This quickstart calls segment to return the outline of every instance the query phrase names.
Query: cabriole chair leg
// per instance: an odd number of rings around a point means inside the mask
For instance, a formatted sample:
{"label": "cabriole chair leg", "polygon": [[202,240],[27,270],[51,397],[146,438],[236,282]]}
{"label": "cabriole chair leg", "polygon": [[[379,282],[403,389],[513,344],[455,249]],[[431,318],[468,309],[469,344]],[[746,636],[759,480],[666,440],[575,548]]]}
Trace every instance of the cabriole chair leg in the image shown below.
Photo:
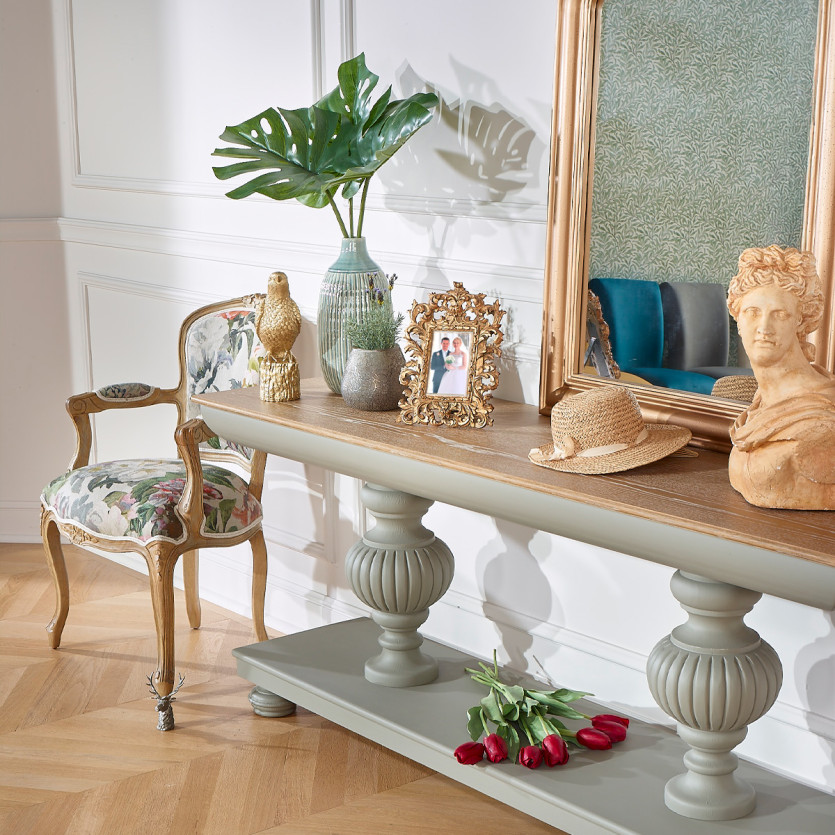
{"label": "cabriole chair leg", "polygon": [[46,628],[50,647],[56,649],[60,646],[61,638],[68,614],[69,608],[69,587],[66,566],[60,539],[60,531],[54,520],[48,512],[42,512],[41,525],[42,539],[47,560],[53,579],[56,591],[56,608],[52,619]]}

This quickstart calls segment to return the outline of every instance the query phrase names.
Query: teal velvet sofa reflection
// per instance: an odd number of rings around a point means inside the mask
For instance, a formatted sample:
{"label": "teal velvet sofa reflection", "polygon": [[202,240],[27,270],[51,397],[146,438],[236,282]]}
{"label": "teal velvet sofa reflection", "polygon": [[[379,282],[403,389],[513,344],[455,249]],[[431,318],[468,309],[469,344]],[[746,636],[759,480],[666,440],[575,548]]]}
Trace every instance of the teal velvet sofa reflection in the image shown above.
{"label": "teal velvet sofa reflection", "polygon": [[613,356],[621,370],[642,378],[653,385],[710,395],[717,379],[724,376],[753,373],[749,369],[728,365],[729,339],[729,320],[724,299],[724,289],[719,285],[684,282],[659,284],[653,281],[617,278],[594,278],[589,283],[589,289],[599,297],[603,317],[610,329],[610,339]]}

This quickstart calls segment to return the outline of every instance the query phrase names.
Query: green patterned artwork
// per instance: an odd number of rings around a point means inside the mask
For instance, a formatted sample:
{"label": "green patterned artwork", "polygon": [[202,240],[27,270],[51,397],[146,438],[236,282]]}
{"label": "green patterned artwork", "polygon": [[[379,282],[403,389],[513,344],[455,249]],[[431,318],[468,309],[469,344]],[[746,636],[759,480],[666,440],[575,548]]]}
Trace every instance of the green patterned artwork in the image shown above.
{"label": "green patterned artwork", "polygon": [[743,248],[774,243],[797,246],[800,242],[808,154],[817,14],[817,0],[606,0],[603,5],[599,87],[596,115],[589,277],[618,277],[670,281],[700,281],[727,284],[736,271],[738,257]]}

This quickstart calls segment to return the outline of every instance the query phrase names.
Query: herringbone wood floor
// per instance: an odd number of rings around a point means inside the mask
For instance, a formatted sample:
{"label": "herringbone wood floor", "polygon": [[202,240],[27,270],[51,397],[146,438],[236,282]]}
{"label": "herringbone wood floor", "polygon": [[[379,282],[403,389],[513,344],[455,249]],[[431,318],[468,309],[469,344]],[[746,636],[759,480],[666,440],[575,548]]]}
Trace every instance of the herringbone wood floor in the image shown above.
{"label": "herringbone wood floor", "polygon": [[232,648],[252,641],[247,620],[204,602],[202,629],[189,630],[182,593],[177,592],[177,666],[187,679],[174,705],[177,727],[174,732],[159,733],[144,677],[155,668],[156,649],[147,578],[102,558],[71,547],[66,548],[72,603],[60,650],[49,650],[44,629],[52,614],[55,597],[40,545],[0,545],[0,833],[14,835],[169,833],[186,834],[313,833],[347,835],[460,833],[552,835],[557,831],[303,710],[285,720],[255,717],[247,700],[249,684],[236,676]]}

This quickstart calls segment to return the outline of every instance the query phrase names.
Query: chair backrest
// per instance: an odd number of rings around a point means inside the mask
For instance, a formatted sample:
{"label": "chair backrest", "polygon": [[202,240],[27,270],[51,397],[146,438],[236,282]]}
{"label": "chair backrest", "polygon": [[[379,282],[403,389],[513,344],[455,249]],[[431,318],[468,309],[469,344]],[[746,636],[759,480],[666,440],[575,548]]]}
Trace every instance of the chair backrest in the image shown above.
{"label": "chair backrest", "polygon": [[589,283],[589,287],[599,298],[604,320],[609,324],[612,353],[621,370],[627,371],[631,368],[661,368],[663,352],[663,323],[661,297],[658,283],[650,281],[616,278],[594,278]]}
{"label": "chair backrest", "polygon": [[695,282],[665,282],[660,285],[663,312],[666,365],[671,368],[686,370],[695,368],[727,366],[730,334],[729,315],[726,304],[726,291],[721,285]]}
{"label": "chair backrest", "polygon": [[[199,409],[191,400],[192,395],[259,385],[259,361],[266,353],[255,331],[255,307],[264,295],[256,294],[207,305],[193,312],[182,324],[179,337],[180,375],[178,390],[180,421],[199,416]],[[231,459],[247,467],[253,451],[239,444],[221,439],[215,439],[204,446],[204,457],[214,459]]]}

